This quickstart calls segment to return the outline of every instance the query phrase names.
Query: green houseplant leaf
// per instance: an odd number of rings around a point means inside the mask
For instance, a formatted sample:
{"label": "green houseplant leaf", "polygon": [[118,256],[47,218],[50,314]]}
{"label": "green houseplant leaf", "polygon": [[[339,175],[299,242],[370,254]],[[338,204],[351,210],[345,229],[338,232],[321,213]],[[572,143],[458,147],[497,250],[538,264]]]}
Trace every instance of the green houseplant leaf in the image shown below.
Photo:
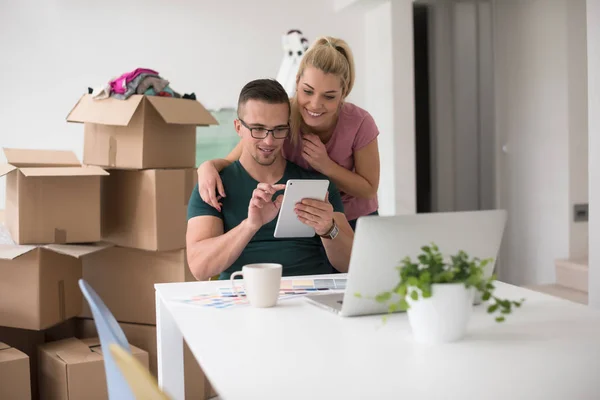
{"label": "green houseplant leaf", "polygon": [[[472,287],[481,293],[483,301],[492,303],[486,308],[488,313],[496,316],[495,321],[500,322],[505,321],[505,317],[512,312],[513,307],[519,308],[525,299],[519,301],[497,298],[494,294],[495,287],[492,283],[497,277],[484,278],[484,269],[493,259],[480,259],[476,257],[471,258],[467,253],[461,250],[457,254],[449,256],[446,261],[435,242],[421,247],[421,252],[414,261],[409,257],[403,258],[397,268],[399,276],[399,281],[393,290],[377,294],[374,299],[381,303],[387,303],[389,312],[404,311],[410,308],[407,297],[417,302],[420,298],[429,298],[433,295],[432,290],[432,284],[457,283],[464,283],[467,288]],[[362,297],[357,293],[357,297]]]}

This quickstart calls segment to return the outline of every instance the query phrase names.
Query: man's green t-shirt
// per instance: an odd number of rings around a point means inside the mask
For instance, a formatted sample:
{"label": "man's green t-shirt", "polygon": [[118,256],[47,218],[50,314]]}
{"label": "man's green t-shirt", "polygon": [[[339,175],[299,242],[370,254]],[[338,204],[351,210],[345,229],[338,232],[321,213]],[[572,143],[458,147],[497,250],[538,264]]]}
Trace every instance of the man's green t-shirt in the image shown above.
{"label": "man's green t-shirt", "polygon": [[[233,272],[241,270],[244,265],[255,263],[279,263],[283,265],[283,276],[305,275],[330,273],[331,269],[320,237],[316,235],[310,238],[277,238],[273,236],[277,220],[276,216],[272,221],[261,227],[242,252],[239,258],[227,269],[220,275],[220,279],[228,279]],[[248,216],[248,208],[251,197],[259,182],[252,178],[243,167],[240,162],[236,161],[221,171],[220,176],[227,196],[221,200],[222,206],[220,212],[202,200],[199,194],[197,184],[192,193],[188,206],[187,220],[199,216],[214,216],[222,219],[225,233],[239,225]],[[283,177],[277,184],[284,184],[290,179],[327,179],[323,174],[305,170],[288,160]],[[343,212],[343,206],[340,194],[334,184],[330,182],[329,189],[329,200],[335,212]],[[284,192],[282,191],[275,194],[273,198]]]}

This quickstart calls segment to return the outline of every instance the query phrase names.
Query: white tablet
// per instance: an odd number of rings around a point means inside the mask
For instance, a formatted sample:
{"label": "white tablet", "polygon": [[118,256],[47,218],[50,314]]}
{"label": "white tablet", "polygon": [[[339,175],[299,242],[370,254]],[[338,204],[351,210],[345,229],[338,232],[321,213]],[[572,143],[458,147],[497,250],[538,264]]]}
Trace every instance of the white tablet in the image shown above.
{"label": "white tablet", "polygon": [[309,198],[312,199],[325,200],[329,184],[328,180],[291,179],[286,182],[286,187],[274,234],[274,237],[279,238],[306,237],[313,237],[315,234],[314,228],[301,222],[294,211],[295,205],[303,199]]}

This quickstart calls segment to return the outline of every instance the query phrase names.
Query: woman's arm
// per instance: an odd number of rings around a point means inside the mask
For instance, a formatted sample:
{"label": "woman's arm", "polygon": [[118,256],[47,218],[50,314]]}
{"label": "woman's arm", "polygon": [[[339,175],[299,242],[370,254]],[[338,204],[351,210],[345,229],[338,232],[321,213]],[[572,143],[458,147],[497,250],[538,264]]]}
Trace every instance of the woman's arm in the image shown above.
{"label": "woman's arm", "polygon": [[[221,210],[219,200],[226,195],[223,186],[219,173],[226,167],[237,160],[238,160],[241,155],[242,149],[241,140],[231,152],[227,155],[225,159],[215,159],[206,161],[199,166],[197,170],[198,182],[198,190],[202,200],[209,204],[219,211]],[[216,196],[218,191],[219,197]]]}
{"label": "woman's arm", "polygon": [[357,198],[365,198],[370,199],[376,197],[380,178],[380,163],[377,138],[375,139],[366,146],[354,152],[355,172],[349,170],[332,161],[326,165],[323,169],[322,173],[328,177],[335,183],[339,190]]}
{"label": "woman's arm", "polygon": [[241,155],[242,149],[241,141],[239,141],[232,151],[223,159],[216,159],[206,161],[212,163],[216,170],[220,172],[226,167],[239,159]]}

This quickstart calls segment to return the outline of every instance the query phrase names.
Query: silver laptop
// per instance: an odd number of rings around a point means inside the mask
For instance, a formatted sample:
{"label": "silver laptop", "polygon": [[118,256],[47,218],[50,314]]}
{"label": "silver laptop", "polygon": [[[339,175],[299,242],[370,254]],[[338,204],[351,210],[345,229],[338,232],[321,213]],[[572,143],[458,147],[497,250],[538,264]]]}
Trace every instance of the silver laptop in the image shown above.
{"label": "silver laptop", "polygon": [[379,293],[393,289],[398,282],[399,274],[396,268],[404,257],[409,256],[414,260],[421,251],[421,247],[432,242],[436,243],[443,255],[453,255],[463,249],[470,257],[493,258],[494,262],[487,265],[485,272],[486,277],[491,277],[499,251],[506,222],[507,214],[504,210],[482,211],[432,213],[396,216],[366,216],[358,219],[349,266],[345,292],[341,293],[307,295],[306,299],[311,303],[343,316],[356,316],[388,313],[387,305],[368,299],[356,297],[355,293],[359,293],[364,297],[373,297]]}

